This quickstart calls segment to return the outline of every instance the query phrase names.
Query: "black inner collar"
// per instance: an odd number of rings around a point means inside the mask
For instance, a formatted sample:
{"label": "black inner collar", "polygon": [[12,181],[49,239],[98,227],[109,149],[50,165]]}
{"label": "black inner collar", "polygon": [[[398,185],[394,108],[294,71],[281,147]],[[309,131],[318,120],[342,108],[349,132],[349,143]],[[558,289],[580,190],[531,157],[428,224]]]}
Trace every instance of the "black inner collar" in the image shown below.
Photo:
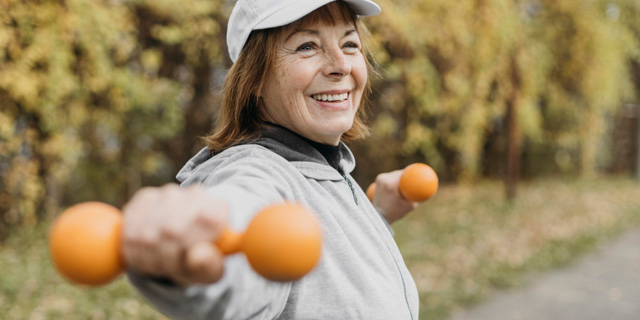
{"label": "black inner collar", "polygon": [[[340,162],[342,158],[341,149],[340,144],[336,146],[317,142],[307,138],[287,128],[277,124],[269,122],[263,122],[267,125],[278,128],[284,130],[289,133],[298,137],[306,142],[313,147],[322,155],[329,165],[335,169],[343,175],[343,171],[340,166]],[[296,147],[294,146],[288,146],[291,147]]]}

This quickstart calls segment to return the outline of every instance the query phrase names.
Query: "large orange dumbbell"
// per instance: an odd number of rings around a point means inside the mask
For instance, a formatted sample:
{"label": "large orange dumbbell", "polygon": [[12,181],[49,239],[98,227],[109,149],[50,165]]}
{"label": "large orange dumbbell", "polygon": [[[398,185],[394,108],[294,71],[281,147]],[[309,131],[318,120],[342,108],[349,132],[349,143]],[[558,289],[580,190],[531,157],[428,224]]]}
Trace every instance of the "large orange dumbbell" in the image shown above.
{"label": "large orange dumbbell", "polygon": [[[404,169],[399,182],[399,190],[403,197],[408,200],[414,202],[421,202],[427,200],[433,196],[437,190],[439,184],[438,177],[434,170],[428,165],[421,163],[415,163],[408,166]],[[367,189],[366,193],[371,202],[373,200],[376,186],[374,182]]]}
{"label": "large orange dumbbell", "polygon": [[[286,203],[268,207],[257,214],[248,226],[244,234],[238,234],[227,228],[216,242],[216,246],[226,255],[242,251],[255,271],[268,279],[275,281],[292,281],[300,278],[313,269],[321,256],[321,229],[316,219],[303,206],[296,204]],[[121,212],[115,207],[100,202],[87,202],[72,206],[63,212],[51,229],[49,243],[52,259],[59,272],[65,277],[74,283],[92,286],[107,284],[121,274],[125,267],[121,255],[121,232],[123,220]]]}

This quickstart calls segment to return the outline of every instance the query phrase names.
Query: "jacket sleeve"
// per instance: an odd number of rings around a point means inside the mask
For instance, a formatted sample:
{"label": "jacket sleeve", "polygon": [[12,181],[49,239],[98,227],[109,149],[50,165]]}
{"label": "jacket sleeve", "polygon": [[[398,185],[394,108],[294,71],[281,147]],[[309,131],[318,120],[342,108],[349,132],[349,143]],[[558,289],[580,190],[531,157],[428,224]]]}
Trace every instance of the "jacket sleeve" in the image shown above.
{"label": "jacket sleeve", "polygon": [[[225,271],[221,280],[212,285],[197,285],[184,288],[165,281],[153,278],[131,271],[127,272],[130,281],[139,292],[158,310],[173,319],[275,319],[285,307],[292,283],[279,283],[266,280],[252,270],[243,254],[236,254],[225,258]],[[183,186],[198,183],[203,185],[211,195],[226,201],[230,210],[229,221],[231,229],[243,231],[256,213],[267,205],[279,203],[292,198],[291,189],[283,176],[287,174],[286,170],[276,163],[248,156],[228,159],[216,165],[214,170],[202,175],[197,174],[183,182]]]}

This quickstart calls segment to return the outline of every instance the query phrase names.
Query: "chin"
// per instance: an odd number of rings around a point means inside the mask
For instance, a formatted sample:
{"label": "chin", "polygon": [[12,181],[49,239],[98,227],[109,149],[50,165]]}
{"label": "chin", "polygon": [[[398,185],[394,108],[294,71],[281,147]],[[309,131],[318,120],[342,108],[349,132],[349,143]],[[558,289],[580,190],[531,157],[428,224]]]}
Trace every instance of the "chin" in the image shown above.
{"label": "chin", "polygon": [[354,120],[354,117],[350,116],[348,117],[340,117],[326,118],[321,121],[316,121],[312,124],[310,124],[309,128],[313,128],[313,131],[322,135],[322,136],[329,137],[329,136],[340,137],[346,132],[352,128]]}
{"label": "chin", "polygon": [[330,128],[332,129],[325,128],[324,130],[320,130],[322,131],[324,136],[331,137],[338,137],[338,140],[341,140],[340,139],[344,133],[351,129],[350,125],[349,127],[339,128]]}

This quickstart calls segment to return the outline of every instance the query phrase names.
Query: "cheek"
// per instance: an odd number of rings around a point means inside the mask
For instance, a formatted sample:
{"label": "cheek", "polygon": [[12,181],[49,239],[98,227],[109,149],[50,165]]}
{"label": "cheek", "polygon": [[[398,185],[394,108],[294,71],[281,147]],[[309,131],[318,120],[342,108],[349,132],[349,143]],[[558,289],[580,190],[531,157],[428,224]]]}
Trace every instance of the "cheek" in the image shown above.
{"label": "cheek", "polygon": [[368,73],[366,64],[364,60],[364,58],[360,59],[358,59],[358,62],[354,64],[353,71],[354,77],[356,80],[358,87],[363,88],[366,84],[368,77]]}
{"label": "cheek", "polygon": [[284,70],[282,76],[288,83],[291,87],[298,91],[306,89],[310,84],[317,72],[314,67],[313,63],[306,61],[301,61],[301,63],[294,63]]}
{"label": "cheek", "polygon": [[354,95],[354,102],[355,106],[359,106],[361,100],[364,94],[365,87],[367,83],[368,75],[366,66],[363,62],[362,64],[353,65],[352,71],[352,75],[355,82],[356,88],[356,95]]}
{"label": "cheek", "polygon": [[308,115],[309,111],[304,100],[305,98],[305,92],[313,80],[313,73],[307,62],[300,64],[293,64],[291,65],[280,73],[280,86],[282,90],[283,96],[282,98],[287,107],[286,113],[292,118],[297,119],[305,118]]}
{"label": "cheek", "polygon": [[289,68],[289,69],[280,70],[278,75],[277,86],[279,90],[278,95],[280,96],[278,108],[281,116],[287,122],[297,122],[302,116],[305,110],[303,110],[300,99],[300,91],[305,90],[301,88],[301,82],[303,79]]}

